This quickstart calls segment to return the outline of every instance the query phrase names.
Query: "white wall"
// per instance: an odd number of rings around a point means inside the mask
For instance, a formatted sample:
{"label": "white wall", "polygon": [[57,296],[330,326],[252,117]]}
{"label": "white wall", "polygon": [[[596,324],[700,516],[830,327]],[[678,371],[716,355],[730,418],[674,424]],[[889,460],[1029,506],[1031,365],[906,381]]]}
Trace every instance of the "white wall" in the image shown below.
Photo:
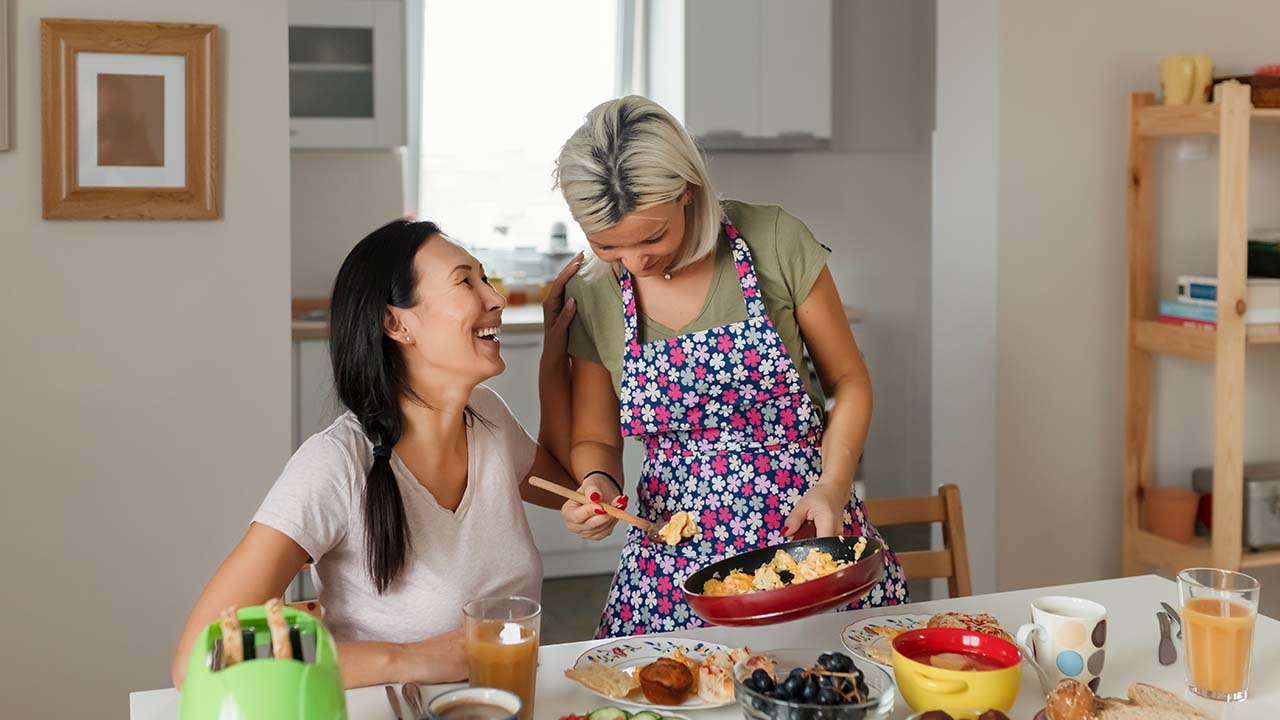
{"label": "white wall", "polygon": [[854,328],[871,373],[875,392],[875,411],[865,452],[863,471],[869,495],[879,497],[930,493],[930,352],[929,235],[930,173],[928,140],[932,125],[933,93],[934,3],[930,0],[893,3],[861,0],[833,3],[833,136],[831,152],[797,153],[713,153],[708,168],[723,197],[782,206],[805,222],[821,242],[833,248],[829,264],[844,301],[866,309],[866,320]]}
{"label": "white wall", "polygon": [[[984,148],[976,166],[944,167],[951,159],[938,150],[938,174],[980,172],[963,201],[996,208],[997,370],[991,386],[965,388],[977,399],[985,393],[996,399],[995,471],[998,586],[1012,588],[1094,579],[1119,574],[1123,454],[1126,267],[1124,220],[1128,93],[1135,90],[1157,90],[1157,58],[1170,52],[1203,51],[1216,58],[1220,74],[1246,73],[1273,56],[1275,43],[1267,29],[1280,21],[1280,6],[1259,0],[1214,3],[1148,0],[1100,5],[1029,0],[998,2],[999,87],[994,111],[984,110],[998,133],[998,148]],[[1163,150],[1159,197],[1162,296],[1173,297],[1172,277],[1179,271],[1212,272],[1216,201],[1216,160],[1178,161],[1176,144]],[[1210,461],[1212,376],[1207,367],[1176,360],[1158,362],[1156,438],[1158,483],[1187,484],[1191,467]],[[1274,457],[1280,359],[1274,351],[1258,348],[1249,353],[1246,459]],[[1280,208],[1275,206],[1277,129],[1254,123],[1259,145],[1254,157],[1251,224],[1280,224]],[[945,107],[994,102],[988,95],[972,97],[973,67],[939,75],[939,141],[943,139]],[[939,39],[942,48],[971,35],[970,18],[957,11],[939,14]],[[993,157],[998,163],[994,189],[986,172]],[[939,206],[958,201],[938,186]],[[935,414],[936,438],[945,430]],[[935,233],[935,259],[943,236]],[[991,329],[984,315],[983,334]]]}
{"label": "white wall", "polygon": [[403,154],[397,151],[295,151],[290,154],[291,177],[292,295],[296,297],[329,297],[338,270],[349,251],[358,241],[375,228],[403,215]]}
{"label": "white wall", "polygon": [[933,144],[932,273],[932,477],[936,483],[955,483],[961,488],[974,592],[991,592],[995,587],[996,514],[995,449],[997,206],[996,197],[998,122],[996,102],[1001,59],[998,38],[998,0],[976,0],[966,3],[940,2],[937,17],[937,128]]}
{"label": "white wall", "polygon": [[[0,474],[0,620],[8,649],[0,663],[0,717],[125,717],[128,691],[169,685],[169,663],[180,626],[202,585],[232,546],[289,454],[288,213],[285,3],[250,0],[180,4],[164,0],[17,0],[11,3],[13,151],[0,153],[0,230],[5,260],[0,261],[0,336],[4,338],[0,377]],[[40,17],[91,18],[212,23],[221,25],[221,116],[223,219],[203,222],[41,221]]]}

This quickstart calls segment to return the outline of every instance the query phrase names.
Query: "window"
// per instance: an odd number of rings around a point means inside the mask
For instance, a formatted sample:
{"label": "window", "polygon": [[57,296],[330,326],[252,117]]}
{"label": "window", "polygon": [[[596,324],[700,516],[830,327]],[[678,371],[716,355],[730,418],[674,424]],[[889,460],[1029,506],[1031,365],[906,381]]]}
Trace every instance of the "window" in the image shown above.
{"label": "window", "polygon": [[572,248],[585,247],[585,239],[553,184],[552,173],[560,147],[593,106],[618,95],[618,6],[606,0],[558,0],[554,2],[483,2],[475,0],[424,0],[423,22],[418,217],[437,221],[450,236],[470,247],[480,249],[549,248],[553,229],[560,223]]}

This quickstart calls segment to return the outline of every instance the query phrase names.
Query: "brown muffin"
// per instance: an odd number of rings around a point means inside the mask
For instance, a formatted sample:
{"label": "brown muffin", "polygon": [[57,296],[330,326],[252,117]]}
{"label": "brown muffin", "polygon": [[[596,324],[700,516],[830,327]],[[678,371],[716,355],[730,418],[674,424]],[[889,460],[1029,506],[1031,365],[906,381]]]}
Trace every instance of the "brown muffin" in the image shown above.
{"label": "brown muffin", "polygon": [[687,699],[692,689],[694,678],[687,666],[677,661],[666,658],[661,658],[639,670],[639,678],[643,694],[650,702],[660,705],[680,705]]}

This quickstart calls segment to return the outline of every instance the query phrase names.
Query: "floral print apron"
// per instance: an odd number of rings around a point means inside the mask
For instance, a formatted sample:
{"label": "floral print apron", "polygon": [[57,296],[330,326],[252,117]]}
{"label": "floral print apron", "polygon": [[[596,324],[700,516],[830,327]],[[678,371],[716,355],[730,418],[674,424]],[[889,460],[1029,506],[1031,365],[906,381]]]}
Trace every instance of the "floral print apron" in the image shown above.
{"label": "floral print apron", "polygon": [[[822,422],[780,336],[766,313],[748,247],[733,225],[724,221],[748,315],[747,320],[642,345],[639,340],[636,302],[631,275],[624,270],[621,279],[625,334],[620,402],[622,436],[638,436],[647,450],[637,491],[638,515],[662,526],[677,511],[688,511],[697,519],[702,534],[673,548],[648,540],[637,528],[630,529],[596,637],[612,637],[671,631],[706,624],[686,605],[681,588],[686,578],[700,567],[746,551],[784,542],[782,525],[801,497],[821,477]],[[904,577],[895,555],[886,549],[884,578],[863,598],[844,609],[908,602]],[[844,535],[880,537],[866,518],[860,500],[854,495],[844,512]]]}

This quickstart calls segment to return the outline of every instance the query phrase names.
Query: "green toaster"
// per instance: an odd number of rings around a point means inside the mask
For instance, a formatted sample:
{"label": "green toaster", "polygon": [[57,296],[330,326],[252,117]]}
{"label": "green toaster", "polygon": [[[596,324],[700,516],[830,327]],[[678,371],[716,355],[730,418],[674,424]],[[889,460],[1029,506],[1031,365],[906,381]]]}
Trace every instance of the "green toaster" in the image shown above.
{"label": "green toaster", "polygon": [[244,633],[245,660],[228,668],[222,668],[222,632],[220,623],[215,622],[204,629],[192,650],[180,697],[180,720],[345,720],[347,716],[344,689],[337,661],[336,645],[323,623],[313,616],[285,606],[283,613],[289,627],[294,660],[275,660],[270,647],[270,634],[263,605],[240,608],[237,613]]}

